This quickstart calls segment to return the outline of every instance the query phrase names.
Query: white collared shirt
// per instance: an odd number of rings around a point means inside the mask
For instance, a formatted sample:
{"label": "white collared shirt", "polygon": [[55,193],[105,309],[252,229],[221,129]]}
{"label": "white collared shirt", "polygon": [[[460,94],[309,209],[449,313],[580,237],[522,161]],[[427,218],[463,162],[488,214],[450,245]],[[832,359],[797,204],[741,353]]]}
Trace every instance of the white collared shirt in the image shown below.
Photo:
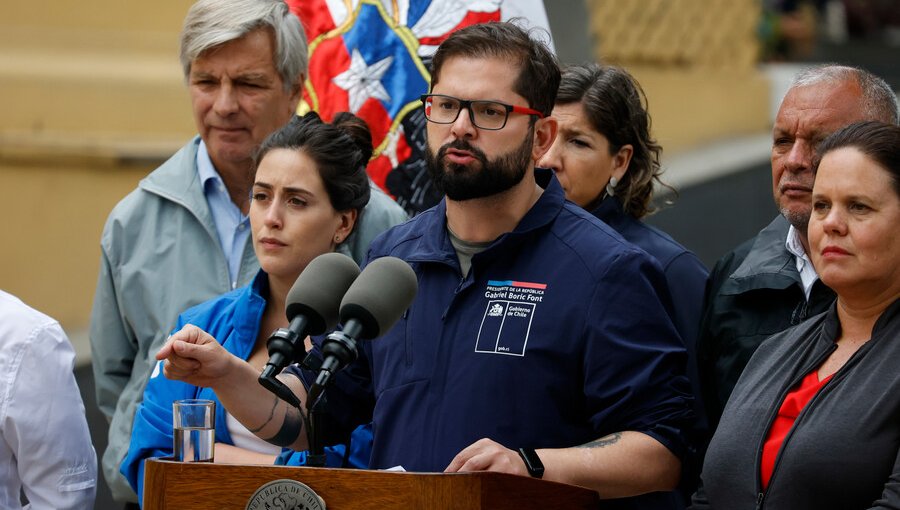
{"label": "white collared shirt", "polygon": [[0,509],[20,509],[20,487],[29,499],[29,509],[93,509],[97,482],[97,461],[87,424],[84,407],[73,372],[74,350],[62,329],[55,320],[29,307],[10,294],[0,291]]}
{"label": "white collared shirt", "polygon": [[809,300],[811,290],[814,284],[818,279],[817,273],[812,263],[804,249],[800,239],[798,230],[791,225],[789,229],[785,243],[785,248],[794,256],[796,267],[799,272],[805,295],[807,300]]}

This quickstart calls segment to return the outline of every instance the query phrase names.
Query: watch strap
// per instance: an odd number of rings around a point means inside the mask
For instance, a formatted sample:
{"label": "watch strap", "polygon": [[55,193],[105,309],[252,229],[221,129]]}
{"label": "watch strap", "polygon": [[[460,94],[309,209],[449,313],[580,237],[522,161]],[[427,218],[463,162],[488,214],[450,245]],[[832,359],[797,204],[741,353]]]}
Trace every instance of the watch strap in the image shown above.
{"label": "watch strap", "polygon": [[530,476],[536,478],[542,478],[544,473],[544,467],[542,461],[533,448],[519,448],[518,452],[523,461]]}

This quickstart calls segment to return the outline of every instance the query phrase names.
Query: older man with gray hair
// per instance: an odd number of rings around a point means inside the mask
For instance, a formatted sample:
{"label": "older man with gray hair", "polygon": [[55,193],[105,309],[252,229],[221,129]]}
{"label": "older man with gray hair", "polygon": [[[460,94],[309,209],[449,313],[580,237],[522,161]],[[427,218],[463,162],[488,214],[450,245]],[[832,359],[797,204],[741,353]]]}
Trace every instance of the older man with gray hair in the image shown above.
{"label": "older man with gray hair", "polygon": [[782,103],[775,119],[771,160],[773,195],[780,214],[754,238],[747,241],[719,260],[709,277],[705,307],[697,348],[702,390],[712,431],[718,422],[730,394],[750,357],[763,340],[827,309],[834,300],[834,293],[820,281],[808,255],[807,227],[812,209],[811,193],[814,181],[813,166],[819,142],[842,127],[857,121],[874,120],[895,124],[900,123],[900,109],[896,95],[884,80],[862,69],[835,65],[824,65],[805,70],[796,76]]}
{"label": "older man with gray hair", "polygon": [[[134,417],[153,364],[151,360],[182,310],[248,283],[260,268],[252,250],[248,217],[253,154],[265,138],[293,118],[300,100],[308,62],[307,42],[300,21],[281,0],[200,0],[189,9],[181,35],[181,58],[198,135],[138,184],[111,212],[102,235],[100,269],[91,322],[91,341],[97,400],[101,411],[110,419],[109,444],[103,458],[103,472],[116,500],[135,501],[137,497],[118,470],[127,451]],[[341,248],[360,262],[364,258],[369,243],[379,232],[406,219],[404,211],[376,187],[354,233]]]}

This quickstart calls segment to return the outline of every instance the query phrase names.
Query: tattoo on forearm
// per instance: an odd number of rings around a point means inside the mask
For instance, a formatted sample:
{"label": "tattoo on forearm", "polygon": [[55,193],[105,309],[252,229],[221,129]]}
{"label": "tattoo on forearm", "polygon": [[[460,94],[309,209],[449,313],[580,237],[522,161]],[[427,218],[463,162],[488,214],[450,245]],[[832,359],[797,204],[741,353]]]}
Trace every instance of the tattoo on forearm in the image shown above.
{"label": "tattoo on forearm", "polygon": [[272,421],[275,411],[279,402],[279,398],[276,396],[274,396],[273,404],[268,417],[265,422],[258,427],[250,429],[248,428],[250,432],[255,434],[261,430]]}
{"label": "tattoo on forearm", "polygon": [[281,427],[277,433],[270,438],[264,439],[268,442],[277,446],[286,447],[294,443],[299,436],[303,429],[303,421],[299,410],[288,407]]}
{"label": "tattoo on forearm", "polygon": [[608,446],[617,443],[622,436],[621,432],[617,432],[579,446],[577,448],[600,448]]}

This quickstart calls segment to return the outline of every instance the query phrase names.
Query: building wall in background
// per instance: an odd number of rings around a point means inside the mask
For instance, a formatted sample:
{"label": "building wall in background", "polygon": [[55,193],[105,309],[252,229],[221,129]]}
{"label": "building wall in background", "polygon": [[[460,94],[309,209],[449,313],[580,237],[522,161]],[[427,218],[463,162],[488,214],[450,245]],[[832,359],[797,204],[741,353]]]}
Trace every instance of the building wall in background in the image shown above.
{"label": "building wall in background", "polygon": [[[0,132],[0,185],[7,195],[0,210],[6,219],[0,226],[4,247],[0,252],[0,287],[60,320],[69,331],[87,328],[99,258],[99,237],[107,212],[148,172],[179,148],[194,131],[178,58],[177,38],[191,0],[169,0],[162,2],[124,2],[117,0],[52,0],[44,4],[6,1],[0,19]],[[752,44],[747,41],[747,27],[755,24],[754,0],[697,2],[690,0],[587,0],[545,1],[560,58],[564,63],[599,58],[627,67],[640,80],[648,94],[655,133],[670,155],[717,139],[767,128],[766,84],[752,66]],[[714,46],[722,48],[713,59],[701,50]],[[685,43],[692,40],[691,51],[671,52]]]}
{"label": "building wall in background", "polygon": [[668,152],[677,152],[728,137],[751,134],[770,129],[768,112],[769,96],[768,82],[758,67],[759,45],[756,34],[761,13],[759,0],[630,0],[626,2],[611,0],[587,0],[589,15],[589,30],[593,37],[595,58],[599,61],[624,67],[638,79],[647,95],[655,136]]}
{"label": "building wall in background", "polygon": [[0,225],[4,248],[0,253],[0,288],[20,296],[27,303],[60,320],[67,330],[76,331],[87,327],[99,261],[99,238],[107,213],[145,175],[176,150],[195,131],[178,61],[178,34],[190,1],[128,2],[113,0],[53,0],[41,3],[4,1],[0,18],[0,152],[0,188],[5,192],[0,211],[5,219]]}
{"label": "building wall in background", "polygon": [[114,169],[71,161],[60,164],[36,164],[32,161],[17,163],[0,160],[0,189],[4,190],[3,207],[4,220],[0,232],[4,246],[0,253],[0,287],[18,296],[30,305],[42,310],[69,327],[83,327],[87,325],[98,270],[100,233],[107,214],[119,199],[129,192],[149,169],[144,167]]}

